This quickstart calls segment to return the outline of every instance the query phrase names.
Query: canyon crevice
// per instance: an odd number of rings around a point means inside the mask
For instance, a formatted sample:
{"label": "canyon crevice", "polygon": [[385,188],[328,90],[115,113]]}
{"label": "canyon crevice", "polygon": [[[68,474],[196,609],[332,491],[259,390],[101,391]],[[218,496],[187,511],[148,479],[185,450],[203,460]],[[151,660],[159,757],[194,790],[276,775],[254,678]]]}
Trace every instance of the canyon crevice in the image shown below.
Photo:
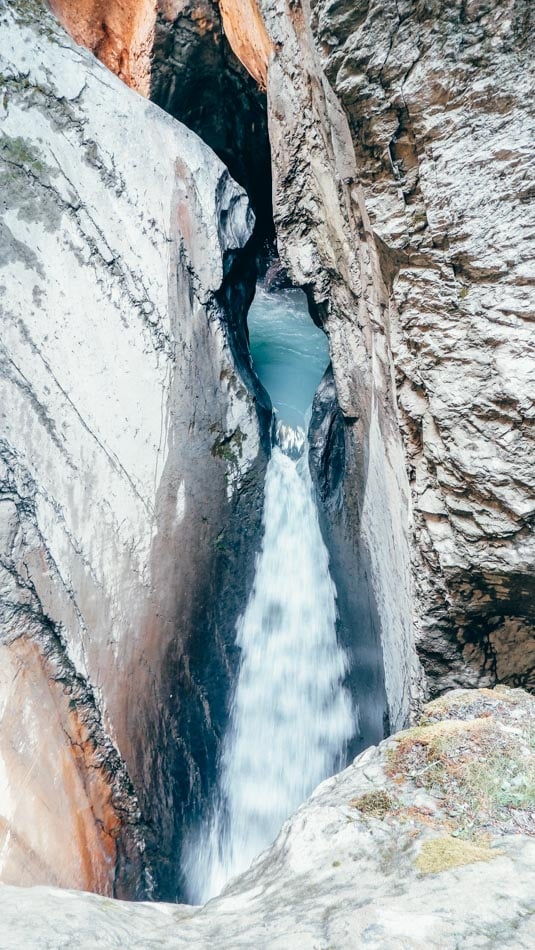
{"label": "canyon crevice", "polygon": [[[431,14],[392,2],[379,6],[257,4],[272,48],[266,80],[263,66],[269,47],[258,28],[257,7],[249,16],[238,3],[190,10],[188,24],[199,22],[205,58],[221,41],[215,35],[222,25],[238,59],[267,88],[278,251],[294,282],[306,288],[330,339],[337,402],[342,412],[347,449],[342,503],[327,506],[326,529],[340,578],[350,563],[369,578],[358,585],[377,614],[372,624],[383,645],[393,724],[403,722],[410,704],[407,683],[420,693],[411,645],[414,635],[432,693],[456,685],[483,685],[499,680],[515,684],[531,683],[534,656],[531,525],[533,484],[530,468],[533,370],[529,358],[530,309],[529,244],[527,163],[529,131],[528,5],[503,2],[494,7],[438,4]],[[388,558],[375,515],[378,505],[398,527],[394,548],[404,555]],[[362,473],[373,471],[381,479],[386,470],[372,445],[375,430],[391,471],[379,485]],[[401,642],[406,665],[397,683],[392,672]],[[152,76],[159,76],[161,56],[156,45]],[[487,95],[499,80],[501,95]],[[471,386],[459,384],[469,370]],[[374,583],[383,593],[377,606]],[[167,6],[157,16],[171,18]],[[409,591],[404,602],[394,592]]]}
{"label": "canyon crevice", "polygon": [[345,460],[343,487],[327,510],[331,552],[347,577],[348,567],[366,572],[383,649],[392,726],[399,726],[407,714],[411,679],[419,693],[411,647],[416,644],[432,694],[456,685],[533,684],[534,655],[532,431],[534,382],[530,256],[529,159],[531,121],[528,5],[520,3],[435,5],[433,11],[396,4],[260,4],[275,50],[269,67],[268,103],[274,182],[274,212],[279,252],[295,283],[308,288],[313,306],[329,337],[337,402],[343,421]]}
{"label": "canyon crevice", "polygon": [[[203,813],[211,793],[238,655],[234,629],[250,590],[260,538],[264,474],[270,450],[271,403],[251,368],[246,320],[258,268],[275,249],[286,281],[306,291],[311,316],[328,336],[331,364],[314,399],[309,436],[311,469],[337,594],[339,639],[364,680],[362,710],[384,695],[385,715],[365,725],[379,739],[407,726],[425,700],[455,687],[534,686],[535,630],[533,278],[532,65],[529,54],[530,6],[526,0],[432,2],[316,0],[88,0],[79,6],[51,0],[51,8],[72,39],[38,0],[2,0],[0,143],[2,194],[0,387],[2,403],[0,509],[2,776],[6,803],[0,827],[0,879],[7,884],[55,884],[114,896],[173,900],[183,892],[179,853],[184,835]],[[518,866],[532,867],[524,839]],[[198,933],[213,939],[209,914]],[[61,761],[60,784],[50,765]]]}

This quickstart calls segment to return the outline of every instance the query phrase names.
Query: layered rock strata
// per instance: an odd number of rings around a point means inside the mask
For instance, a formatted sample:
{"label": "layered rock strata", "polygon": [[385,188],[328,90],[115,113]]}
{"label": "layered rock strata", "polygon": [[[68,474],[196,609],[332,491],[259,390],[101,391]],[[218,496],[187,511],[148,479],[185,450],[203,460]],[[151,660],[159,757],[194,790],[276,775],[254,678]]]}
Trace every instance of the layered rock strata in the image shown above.
{"label": "layered rock strata", "polygon": [[169,948],[250,947],[282,950],[369,947],[373,950],[446,950],[501,947],[530,950],[535,939],[535,850],[532,800],[535,766],[531,740],[535,713],[533,699],[520,690],[458,690],[425,708],[421,724],[364,752],[348,769],[319,786],[310,798],[284,826],[275,844],[243,875],[230,882],[223,894],[202,908],[171,905],[128,904],[52,889],[0,888],[4,950],[63,945],[74,939],[82,950],[93,948],[96,931],[102,948]]}
{"label": "layered rock strata", "polygon": [[318,483],[323,486],[331,551],[340,578],[351,571],[358,594],[347,616],[359,617],[358,604],[367,600],[382,642],[393,726],[400,723],[407,708],[403,684],[410,678],[412,622],[430,688],[434,693],[457,683],[533,683],[534,652],[533,431],[534,365],[530,322],[533,318],[532,221],[530,214],[530,118],[529,5],[521,3],[435,5],[432,11],[407,4],[332,4],[319,1],[310,5],[259,4],[275,50],[269,66],[268,104],[274,176],[275,219],[279,250],[295,282],[308,287],[315,315],[330,336],[335,388],[330,404],[318,397],[316,424],[345,451],[334,453],[342,471],[329,471],[330,444],[317,454]]}
{"label": "layered rock strata", "polygon": [[408,2],[337,4],[319,0],[312,4],[310,21],[322,67],[348,118],[360,182],[388,290],[387,306],[398,409],[411,493],[410,541],[416,630],[419,649],[432,690],[497,681],[533,685],[535,593],[533,430],[535,367],[533,343],[533,171],[531,158],[533,65],[529,50],[531,6],[526,2],[412,4]]}
{"label": "layered rock strata", "polygon": [[[530,119],[527,4],[438,4],[432,11],[396,4],[305,4],[260,4],[275,50],[269,67],[268,103],[274,176],[275,221],[280,253],[295,282],[308,287],[315,315],[329,333],[335,389],[329,406],[320,395],[316,423],[340,449],[333,454],[327,441],[318,457],[318,484],[323,485],[331,552],[340,577],[351,573],[358,595],[347,615],[359,617],[358,605],[368,600],[382,643],[393,726],[400,725],[406,710],[413,622],[419,651],[433,693],[456,684],[533,682],[534,571],[532,438],[534,366],[530,322],[533,318],[529,202]],[[341,466],[341,471],[328,471],[331,457]]]}
{"label": "layered rock strata", "polygon": [[[209,783],[223,721],[228,683],[234,664],[233,627],[250,582],[261,511],[264,460],[256,405],[237,363],[240,346],[233,334],[247,290],[236,277],[237,257],[254,226],[246,195],[211,151],[196,136],[137,95],[67,37],[41,5],[4,3],[1,10],[2,96],[0,103],[2,196],[0,381],[2,425],[0,499],[2,680],[0,868],[3,880],[13,883],[55,883],[126,895],[176,896],[183,812],[194,817]],[[224,308],[233,303],[232,320]]]}

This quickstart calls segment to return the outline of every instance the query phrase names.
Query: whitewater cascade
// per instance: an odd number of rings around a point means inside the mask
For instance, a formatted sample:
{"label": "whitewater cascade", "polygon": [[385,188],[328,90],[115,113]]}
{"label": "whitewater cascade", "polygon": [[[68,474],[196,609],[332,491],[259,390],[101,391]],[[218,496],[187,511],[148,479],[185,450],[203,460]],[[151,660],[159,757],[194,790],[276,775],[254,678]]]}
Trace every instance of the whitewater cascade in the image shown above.
{"label": "whitewater cascade", "polygon": [[274,840],[283,823],[321,781],[343,765],[345,746],[355,729],[351,698],[342,684],[347,660],[336,639],[336,591],[329,573],[328,555],[320,530],[306,452],[294,459],[284,452],[285,444],[296,455],[297,432],[284,430],[284,441],[274,447],[266,474],[262,548],[257,563],[254,587],[237,631],[237,642],[243,651],[228,731],[223,745],[219,796],[207,827],[189,851],[185,869],[191,900],[203,903],[220,892],[227,880],[246,869],[257,855]]}
{"label": "whitewater cascade", "polygon": [[254,583],[245,611],[237,624],[237,643],[241,650],[241,660],[220,761],[218,791],[210,814],[198,833],[189,839],[183,851],[183,870],[190,901],[201,904],[219,893],[229,879],[248,868],[255,857],[274,841],[283,823],[313,790],[316,785],[345,764],[346,744],[357,728],[357,714],[343,681],[347,666],[346,655],[336,641],[336,590],[330,575],[328,553],[322,537],[309,467],[305,433],[306,419],[315,390],[330,360],[326,337],[311,321],[304,293],[293,289],[268,294],[260,284],[248,320],[254,369],[270,393],[278,422],[275,444],[266,470],[262,547],[257,559]]}

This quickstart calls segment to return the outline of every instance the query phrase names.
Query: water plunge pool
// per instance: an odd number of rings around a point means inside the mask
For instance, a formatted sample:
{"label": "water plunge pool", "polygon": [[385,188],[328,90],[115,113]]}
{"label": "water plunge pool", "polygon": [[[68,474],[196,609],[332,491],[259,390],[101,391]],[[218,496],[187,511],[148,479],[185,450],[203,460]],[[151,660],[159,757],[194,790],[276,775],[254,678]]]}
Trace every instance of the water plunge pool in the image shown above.
{"label": "water plunge pool", "polygon": [[306,415],[312,404],[315,392],[329,364],[329,349],[326,334],[313,323],[309,313],[307,299],[303,291],[296,288],[267,292],[260,283],[248,315],[251,357],[255,371],[269,394],[278,419],[287,425],[304,429],[306,424]]}

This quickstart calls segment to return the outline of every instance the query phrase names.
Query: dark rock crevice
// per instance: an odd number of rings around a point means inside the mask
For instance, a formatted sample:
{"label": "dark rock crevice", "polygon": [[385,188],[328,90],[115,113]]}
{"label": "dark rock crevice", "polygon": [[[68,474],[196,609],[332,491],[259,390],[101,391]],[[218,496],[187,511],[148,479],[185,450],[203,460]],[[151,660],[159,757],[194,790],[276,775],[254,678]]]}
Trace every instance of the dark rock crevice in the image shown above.
{"label": "dark rock crevice", "polygon": [[[179,260],[170,276],[169,304],[174,332],[179,340],[181,321],[193,322],[198,334],[189,364],[194,379],[176,378],[170,394],[168,439],[171,446],[156,502],[156,533],[151,554],[153,586],[168,593],[161,601],[150,606],[142,623],[146,630],[145,649],[149,664],[160,671],[157,680],[147,676],[148,689],[132,702],[128,728],[128,744],[142,810],[148,817],[147,851],[154,879],[154,896],[162,900],[185,900],[181,855],[184,838],[204,817],[214,794],[221,743],[228,721],[228,713],[239,660],[235,639],[236,622],[253,584],[255,555],[260,545],[264,470],[270,448],[271,401],[252,370],[248,347],[246,316],[255,289],[256,255],[253,240],[244,249],[225,255],[223,283],[204,305],[190,294],[188,314],[183,313],[188,281],[186,261]],[[249,405],[258,422],[260,450],[253,467],[243,474],[238,474],[248,435],[222,418],[208,391],[198,391],[197,368],[203,359],[213,365],[213,385],[232,402]],[[190,423],[187,432],[175,406],[179,404],[183,387],[195,395],[199,421]],[[231,364],[219,368],[211,327],[220,327],[232,356]],[[178,526],[174,520],[180,481],[188,518]],[[161,638],[153,619],[161,610],[169,617],[169,632]],[[200,452],[203,459],[203,472],[191,479]]]}
{"label": "dark rock crevice", "polygon": [[208,0],[184,6],[175,18],[163,9],[158,12],[155,29],[149,97],[167,112],[197,133],[215,152],[228,168],[233,178],[246,189],[256,217],[255,242],[258,253],[275,240],[271,193],[271,168],[266,95],[235,56],[224,33],[218,4]]}

